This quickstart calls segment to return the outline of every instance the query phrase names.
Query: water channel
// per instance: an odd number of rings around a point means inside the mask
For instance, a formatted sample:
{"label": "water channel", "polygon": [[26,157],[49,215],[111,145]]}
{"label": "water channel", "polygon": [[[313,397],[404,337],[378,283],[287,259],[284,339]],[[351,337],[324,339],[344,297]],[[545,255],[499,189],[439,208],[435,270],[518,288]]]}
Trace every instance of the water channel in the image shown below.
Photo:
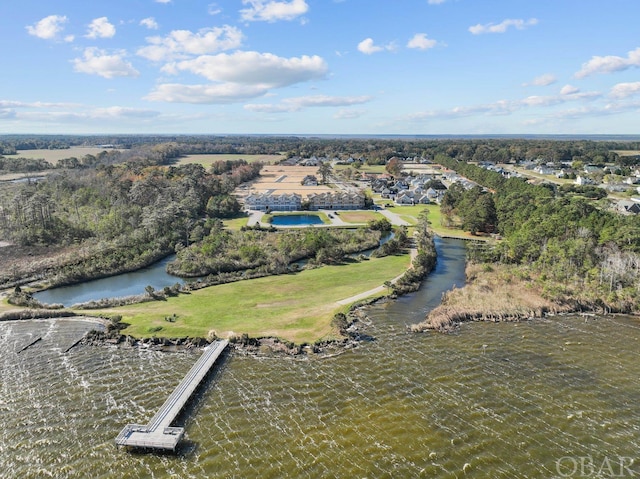
{"label": "water channel", "polygon": [[185,281],[180,278],[166,273],[166,265],[176,257],[171,255],[164,259],[149,266],[136,271],[70,285],[49,289],[35,293],[34,297],[43,303],[50,304],[62,304],[67,307],[80,303],[112,297],[120,297],[143,294],[147,286],[151,286],[157,290],[180,283]]}
{"label": "water channel", "polygon": [[[44,304],[61,304],[67,307],[82,303],[108,298],[121,297],[144,294],[146,286],[150,286],[159,291],[165,287],[188,281],[197,281],[198,278],[185,279],[166,273],[166,265],[175,259],[175,255],[171,255],[154,264],[136,271],[54,288],[37,292],[33,296]],[[394,237],[394,232],[389,232],[380,239],[380,246]],[[375,248],[351,255],[356,257],[361,255],[370,256]],[[295,262],[297,268],[301,268],[309,261],[305,259]],[[288,218],[291,216],[283,216],[280,218]],[[311,218],[318,218],[316,215]]]}
{"label": "water channel", "polygon": [[[417,293],[370,308],[368,332],[377,339],[330,359],[257,358],[230,353],[180,420],[188,435],[177,455],[132,453],[116,449],[113,440],[124,424],[148,421],[199,355],[197,351],[160,352],[148,350],[81,346],[62,352],[91,325],[67,320],[0,323],[0,475],[4,478],[251,478],[330,478],[541,478],[564,477],[632,477],[629,471],[639,475],[640,417],[640,323],[637,318],[618,316],[594,317],[566,316],[521,323],[464,324],[456,334],[409,334],[404,326],[423,319],[425,312],[437,304],[443,291],[464,281],[464,244],[455,240],[438,241],[439,265]],[[17,352],[39,335],[44,339],[22,352]]]}

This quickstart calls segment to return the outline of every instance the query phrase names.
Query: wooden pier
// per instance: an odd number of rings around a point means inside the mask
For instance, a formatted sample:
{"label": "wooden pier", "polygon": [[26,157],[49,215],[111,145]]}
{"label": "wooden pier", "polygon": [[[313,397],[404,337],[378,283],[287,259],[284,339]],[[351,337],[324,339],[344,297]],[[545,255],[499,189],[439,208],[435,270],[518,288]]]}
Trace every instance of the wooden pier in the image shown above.
{"label": "wooden pier", "polygon": [[190,370],[147,425],[129,424],[125,426],[115,440],[117,446],[128,446],[138,448],[145,448],[175,451],[176,446],[184,434],[184,428],[170,426],[188,401],[195,390],[228,344],[228,340],[221,340],[213,343],[207,347],[202,355]]}

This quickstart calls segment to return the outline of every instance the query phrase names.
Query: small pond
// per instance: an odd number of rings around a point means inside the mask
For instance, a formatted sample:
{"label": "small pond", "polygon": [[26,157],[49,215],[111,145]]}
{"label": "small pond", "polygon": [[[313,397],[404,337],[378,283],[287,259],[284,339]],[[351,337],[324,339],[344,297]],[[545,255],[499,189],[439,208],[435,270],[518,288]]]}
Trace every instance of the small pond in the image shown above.
{"label": "small pond", "polygon": [[272,217],[271,225],[276,226],[307,226],[312,225],[323,224],[322,220],[319,216],[311,214],[294,214],[292,215],[277,215]]}

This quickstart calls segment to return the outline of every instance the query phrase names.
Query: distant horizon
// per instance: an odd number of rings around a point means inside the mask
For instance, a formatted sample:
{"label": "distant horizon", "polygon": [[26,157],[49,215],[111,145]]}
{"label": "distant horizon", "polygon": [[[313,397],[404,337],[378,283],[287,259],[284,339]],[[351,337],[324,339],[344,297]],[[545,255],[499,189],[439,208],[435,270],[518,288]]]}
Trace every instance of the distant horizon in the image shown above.
{"label": "distant horizon", "polygon": [[525,133],[521,134],[396,134],[349,134],[309,133],[305,134],[295,133],[0,133],[0,138],[23,137],[113,137],[216,137],[253,137],[292,138],[349,139],[363,138],[382,139],[540,139],[563,140],[640,141],[640,133],[636,134],[582,134],[576,133],[540,134]]}

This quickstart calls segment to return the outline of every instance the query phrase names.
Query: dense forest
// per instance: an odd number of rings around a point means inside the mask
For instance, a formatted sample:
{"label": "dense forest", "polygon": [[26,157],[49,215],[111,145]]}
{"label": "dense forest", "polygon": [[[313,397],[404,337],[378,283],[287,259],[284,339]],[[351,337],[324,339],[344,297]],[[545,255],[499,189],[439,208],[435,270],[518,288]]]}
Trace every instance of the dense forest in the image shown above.
{"label": "dense forest", "polygon": [[609,209],[607,202],[598,201],[588,187],[585,191],[578,187],[555,187],[549,184],[539,185],[531,184],[522,178],[506,178],[500,174],[457,159],[438,154],[435,161],[482,185],[468,190],[458,187],[449,188],[442,203],[443,215],[459,217],[461,227],[474,233],[485,232],[499,233],[501,240],[490,243],[478,243],[469,248],[469,260],[482,263],[514,265],[518,275],[534,277],[549,299],[565,301],[569,298],[613,311],[630,312],[640,309],[640,218],[635,215],[622,215]]}
{"label": "dense forest", "polygon": [[237,215],[241,207],[232,193],[236,186],[257,176],[262,165],[241,160],[217,163],[209,172],[199,165],[163,166],[161,161],[146,157],[144,162],[130,161],[81,169],[62,169],[47,176],[47,180],[27,183],[10,183],[0,191],[0,230],[2,239],[26,248],[44,246],[51,248],[51,253],[77,250],[76,254],[61,254],[57,262],[31,266],[35,271],[6,268],[2,270],[2,282],[12,284],[23,276],[44,275],[56,283],[66,283],[126,270],[132,270],[149,264],[184,246],[202,239],[203,227],[207,220]]}

